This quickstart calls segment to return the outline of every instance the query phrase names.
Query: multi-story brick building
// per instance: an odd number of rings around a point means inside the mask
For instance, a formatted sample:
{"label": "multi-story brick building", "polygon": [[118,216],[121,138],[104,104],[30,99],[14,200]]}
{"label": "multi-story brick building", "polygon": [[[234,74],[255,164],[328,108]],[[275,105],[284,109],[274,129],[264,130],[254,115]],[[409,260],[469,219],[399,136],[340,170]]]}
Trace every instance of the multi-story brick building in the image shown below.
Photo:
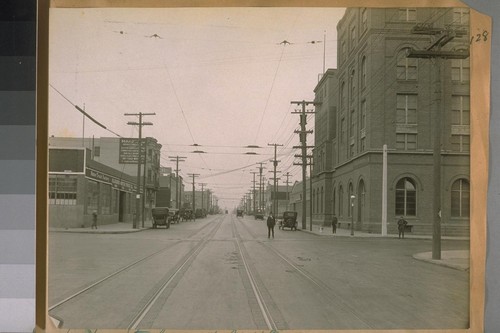
{"label": "multi-story brick building", "polygon": [[[338,217],[341,227],[348,226],[353,219],[357,231],[380,232],[382,211],[382,150],[384,145],[388,146],[387,195],[387,216],[389,232],[394,232],[397,218],[403,215],[413,227],[413,233],[432,234],[434,190],[439,186],[441,190],[441,226],[444,235],[469,233],[469,188],[470,106],[469,59],[443,59],[441,67],[436,59],[408,58],[408,49],[426,50],[438,35],[416,34],[414,28],[419,25],[427,30],[461,32],[441,48],[452,52],[468,49],[468,9],[464,8],[349,8],[338,25],[338,68],[325,73],[315,89],[316,101],[322,103],[316,107],[315,145],[312,198],[314,223],[328,223],[333,213]],[[435,159],[433,155],[434,140],[441,141],[441,184],[434,184],[433,179]],[[434,127],[437,117],[441,117],[441,131],[435,134]]]}

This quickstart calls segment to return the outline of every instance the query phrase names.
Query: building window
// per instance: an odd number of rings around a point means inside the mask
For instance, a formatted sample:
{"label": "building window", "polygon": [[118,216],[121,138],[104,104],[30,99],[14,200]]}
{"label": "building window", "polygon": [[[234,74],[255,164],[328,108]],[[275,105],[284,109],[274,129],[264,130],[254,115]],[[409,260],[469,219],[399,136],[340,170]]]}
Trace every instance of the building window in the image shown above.
{"label": "building window", "polygon": [[401,150],[416,150],[417,148],[417,134],[411,133],[397,133],[396,136],[396,149]]}
{"label": "building window", "polygon": [[397,94],[396,109],[397,107],[396,114],[396,123],[399,124],[413,124],[411,125],[417,124],[417,95],[411,94]]}
{"label": "building window", "polygon": [[346,48],[345,41],[342,41],[341,46],[341,62],[344,62],[346,59]]}
{"label": "building window", "polygon": [[466,83],[470,81],[470,62],[468,58],[466,59],[452,59],[451,62],[451,74],[452,80],[453,82]]}
{"label": "building window", "polygon": [[368,29],[367,22],[367,8],[363,8],[362,10],[361,17],[362,28],[362,32],[364,32]]}
{"label": "building window", "polygon": [[416,187],[414,182],[411,178],[405,177],[398,181],[396,187],[395,214],[398,216],[416,216]]}
{"label": "building window", "polygon": [[470,186],[469,182],[465,179],[458,179],[452,184],[451,191],[451,217],[469,217],[470,209]]}
{"label": "building window", "polygon": [[364,136],[362,139],[361,137],[360,144],[360,148],[359,146],[360,152],[364,152],[366,149],[366,139]]}
{"label": "building window", "polygon": [[417,80],[418,67],[417,66],[418,62],[416,58],[409,58],[405,55],[408,48],[406,48],[397,53],[397,80]]}
{"label": "building window", "polygon": [[452,96],[452,124],[451,147],[453,151],[462,152],[470,152],[470,133],[469,135],[470,127],[470,96]]}
{"label": "building window", "polygon": [[346,94],[345,83],[343,80],[341,84],[340,97],[340,101],[341,105],[340,106],[342,111],[341,112],[343,111],[346,105]]}
{"label": "building window", "polygon": [[352,105],[355,99],[355,93],[356,95],[355,88],[356,90],[355,83],[355,71],[353,70],[351,71],[350,80],[350,101]]}
{"label": "building window", "polygon": [[399,8],[398,11],[398,15],[399,21],[411,22],[415,22],[417,18],[417,12],[416,8]]}
{"label": "building window", "polygon": [[350,35],[350,50],[353,50],[356,44],[356,27],[354,24],[351,28]]}
{"label": "building window", "polygon": [[465,8],[454,8],[453,11],[453,24],[468,24],[469,22],[469,9]]}
{"label": "building window", "polygon": [[100,205],[101,209],[100,213],[103,214],[111,214],[111,185],[107,184],[101,183],[99,187],[100,189]]}
{"label": "building window", "polygon": [[364,130],[366,127],[366,100],[364,100],[361,102],[361,106],[360,113],[361,111],[360,118],[360,130]]}
{"label": "building window", "polygon": [[87,181],[86,191],[87,197],[86,210],[86,214],[90,214],[93,212],[98,210],[99,189],[99,185],[97,182],[90,180]]}
{"label": "building window", "polygon": [[100,157],[100,146],[95,146],[94,149],[94,157]]}
{"label": "building window", "polygon": [[361,66],[361,88],[364,89],[366,88],[367,82],[367,71],[366,56],[364,56],[362,57]]}
{"label": "building window", "polygon": [[75,177],[67,175],[51,175],[49,178],[49,204],[58,205],[76,205],[77,191],[77,180]]}
{"label": "building window", "polygon": [[349,130],[350,132],[349,134],[351,138],[354,137],[355,131],[355,111],[353,110],[351,110],[350,115],[350,122],[349,126],[350,126]]}
{"label": "building window", "polygon": [[341,124],[340,129],[341,135],[340,140],[342,144],[346,139],[345,134],[346,134],[345,131],[345,118],[342,118],[341,120]]}

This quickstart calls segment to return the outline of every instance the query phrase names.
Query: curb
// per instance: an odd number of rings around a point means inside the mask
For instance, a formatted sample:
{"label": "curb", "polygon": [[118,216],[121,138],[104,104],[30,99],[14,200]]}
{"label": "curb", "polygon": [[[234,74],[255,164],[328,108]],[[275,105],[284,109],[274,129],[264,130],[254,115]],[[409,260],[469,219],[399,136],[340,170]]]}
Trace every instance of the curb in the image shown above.
{"label": "curb", "polygon": [[115,234],[134,233],[139,232],[150,229],[152,228],[140,228],[142,229],[122,230],[81,230],[75,229],[77,230],[54,229],[50,229],[49,231],[51,232],[66,233],[73,233],[94,234]]}
{"label": "curb", "polygon": [[454,269],[464,271],[469,271],[470,269],[468,262],[469,264],[469,258],[467,257],[456,257],[452,259],[454,259],[465,260],[463,261],[467,263],[462,264],[458,264],[447,262],[446,260],[442,259],[433,259],[429,256],[431,252],[427,252],[423,253],[418,253],[413,255],[413,258],[417,260],[422,261],[433,264],[443,266]]}

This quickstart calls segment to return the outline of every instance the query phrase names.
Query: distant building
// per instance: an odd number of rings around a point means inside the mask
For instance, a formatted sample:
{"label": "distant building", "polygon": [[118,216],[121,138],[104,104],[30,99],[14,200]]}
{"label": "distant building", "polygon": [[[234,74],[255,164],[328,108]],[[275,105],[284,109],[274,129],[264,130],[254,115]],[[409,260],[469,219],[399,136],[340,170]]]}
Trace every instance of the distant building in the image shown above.
{"label": "distant building", "polygon": [[[314,163],[312,196],[314,222],[318,224],[327,223],[333,214],[337,215],[341,227],[348,227],[352,219],[356,230],[381,233],[382,197],[382,149],[385,144],[388,148],[388,192],[387,196],[388,232],[396,232],[396,221],[401,215],[412,225],[414,234],[432,234],[433,219],[433,194],[438,185],[441,189],[441,226],[443,235],[468,235],[470,206],[470,100],[469,59],[443,60],[442,73],[438,78],[435,61],[427,59],[407,58],[407,49],[424,50],[431,44],[432,36],[412,33],[412,29],[419,23],[443,30],[450,29],[463,32],[445,45],[443,49],[455,51],[468,48],[469,13],[467,8],[387,8],[348,8],[338,25],[338,68],[325,73],[315,89],[315,100],[323,104],[316,106]],[[441,139],[441,184],[433,183],[434,165],[433,149],[435,138]],[[441,115],[441,132],[436,135],[432,129],[438,115]]]}

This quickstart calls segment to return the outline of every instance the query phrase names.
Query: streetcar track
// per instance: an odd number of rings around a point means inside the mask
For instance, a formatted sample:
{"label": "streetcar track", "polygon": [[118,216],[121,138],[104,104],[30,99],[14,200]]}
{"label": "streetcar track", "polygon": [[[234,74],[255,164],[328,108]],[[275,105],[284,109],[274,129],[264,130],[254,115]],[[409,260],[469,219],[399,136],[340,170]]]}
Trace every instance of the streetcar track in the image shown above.
{"label": "streetcar track", "polygon": [[150,299],[146,301],[144,305],[133,318],[128,326],[128,329],[136,329],[142,321],[154,307],[157,301],[163,293],[179,275],[185,273],[185,268],[189,266],[188,263],[192,263],[198,255],[207,244],[210,238],[212,238],[216,234],[223,222],[223,218],[219,218],[215,227],[204,237],[200,240],[196,246],[189,251],[177,265],[178,268],[173,272],[165,282],[160,285],[150,298]]}
{"label": "streetcar track", "polygon": [[245,252],[246,251],[242,243],[241,238],[236,228],[233,217],[231,217],[231,225],[235,243],[237,248],[244,268],[254,296],[256,300],[264,320],[269,330],[279,330],[269,308],[264,299],[262,292],[258,286],[258,284],[250,266],[250,265],[245,258],[247,256]]}
{"label": "streetcar track", "polygon": [[127,265],[97,281],[92,283],[88,286],[69,296],[60,301],[53,305],[48,308],[48,312],[66,303],[71,300],[92,289],[108,280],[125,271],[130,269],[135,266],[159,254],[168,250],[182,241],[178,241],[160,250]]}
{"label": "streetcar track", "polygon": [[[116,277],[121,273],[123,273],[132,269],[143,263],[183,242],[190,241],[197,241],[198,245],[193,248],[188,254],[189,256],[181,266],[181,269],[192,256],[193,252],[202,247],[201,245],[205,245],[208,238],[214,236],[221,224],[222,220],[220,217],[212,221],[218,221],[218,223],[211,232],[206,235],[199,240],[192,240],[188,239],[191,238],[198,234],[210,226],[214,226],[211,221],[201,228],[189,234],[187,239],[178,240],[171,244],[155,252],[137,260],[117,270],[94,282],[80,290],[65,298],[48,308],[48,312],[49,312],[87,293],[111,279]],[[177,269],[173,276],[177,274],[180,269]],[[147,302],[151,304],[151,301]],[[186,258],[187,255],[183,257]]]}
{"label": "streetcar track", "polygon": [[367,328],[372,328],[372,326],[360,317],[357,312],[353,307],[343,300],[343,297],[336,292],[329,286],[309,272],[292,262],[292,260],[270,245],[258,240],[256,236],[249,228],[245,223],[241,223],[241,224],[251,236],[261,244],[268,249],[284,262],[290,267],[292,268],[294,272],[298,272],[301,277],[309,282],[319,290],[321,295],[330,303],[334,305],[338,303],[352,315],[367,326]]}

